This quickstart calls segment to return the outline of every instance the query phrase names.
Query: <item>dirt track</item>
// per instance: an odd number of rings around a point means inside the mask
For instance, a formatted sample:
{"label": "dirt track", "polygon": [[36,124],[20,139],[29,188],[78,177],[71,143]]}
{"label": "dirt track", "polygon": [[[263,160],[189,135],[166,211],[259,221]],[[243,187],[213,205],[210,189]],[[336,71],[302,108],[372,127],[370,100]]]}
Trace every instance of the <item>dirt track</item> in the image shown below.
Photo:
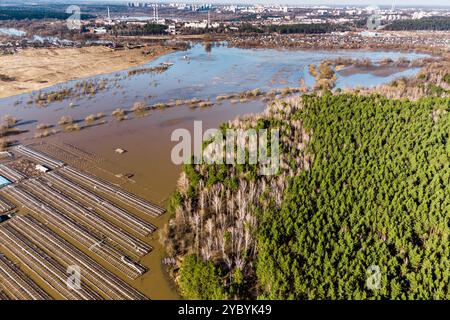
{"label": "dirt track", "polygon": [[142,64],[169,52],[171,49],[159,46],[154,46],[145,48],[133,49],[115,50],[104,47],[70,48],[52,49],[26,49],[17,54],[8,56],[0,56],[0,98],[15,95],[40,89],[70,80],[105,73],[113,72]]}

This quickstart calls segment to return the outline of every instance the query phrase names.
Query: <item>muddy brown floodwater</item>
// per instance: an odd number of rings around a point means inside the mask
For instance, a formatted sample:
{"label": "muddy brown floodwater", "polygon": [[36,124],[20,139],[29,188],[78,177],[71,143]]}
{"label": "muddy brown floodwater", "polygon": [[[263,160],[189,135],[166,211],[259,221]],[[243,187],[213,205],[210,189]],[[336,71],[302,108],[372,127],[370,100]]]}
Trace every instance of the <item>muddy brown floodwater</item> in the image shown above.
{"label": "muddy brown floodwater", "polygon": [[[181,171],[181,167],[174,164],[171,159],[171,148],[178,142],[171,142],[171,135],[174,129],[184,128],[193,133],[193,120],[202,119],[203,130],[210,128],[216,128],[225,121],[231,120],[244,113],[253,113],[263,111],[265,103],[258,101],[253,101],[249,103],[236,105],[227,102],[210,108],[199,108],[193,109],[185,106],[153,111],[144,117],[118,122],[112,119],[108,124],[70,133],[65,133],[44,139],[46,145],[62,146],[68,149],[74,148],[90,154],[93,161],[86,157],[86,163],[76,162],[72,164],[120,185],[126,189],[144,197],[149,200],[162,206],[166,206],[166,201],[175,188],[177,180]],[[158,227],[157,231],[143,240],[147,242],[153,247],[153,251],[139,261],[149,268],[147,274],[130,283],[152,299],[177,299],[179,296],[173,283],[169,278],[162,263],[165,254],[164,249],[159,242],[159,232],[170,218],[167,213],[158,218],[149,220]],[[131,178],[117,178],[121,174],[132,174]],[[118,148],[126,150],[124,154],[118,154],[114,151]],[[126,208],[135,214],[140,215],[131,208]],[[54,151],[52,155],[60,157],[59,153]],[[50,152],[43,147],[43,151]],[[69,163],[68,159],[61,159]]]}

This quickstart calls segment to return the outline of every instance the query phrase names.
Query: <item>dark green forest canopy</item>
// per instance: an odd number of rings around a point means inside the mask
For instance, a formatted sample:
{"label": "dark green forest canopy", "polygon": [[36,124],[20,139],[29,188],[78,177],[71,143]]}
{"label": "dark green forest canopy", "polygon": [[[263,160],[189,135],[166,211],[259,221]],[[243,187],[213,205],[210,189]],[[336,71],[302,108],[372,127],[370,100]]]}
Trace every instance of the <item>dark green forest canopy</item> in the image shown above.
{"label": "dark green forest canopy", "polygon": [[[46,19],[52,19],[65,20],[73,14],[65,12],[67,5],[65,6],[55,6],[57,7],[49,6],[50,7],[38,6],[34,7],[32,6],[18,7],[12,6],[4,7],[0,8],[0,20],[24,20],[28,19],[30,20],[35,19],[39,20]],[[80,17],[83,20],[91,19],[96,16],[90,14],[82,13]]]}
{"label": "dark green forest canopy", "polygon": [[147,34],[163,34],[166,32],[167,26],[165,25],[150,23],[146,23],[148,24],[144,25],[144,33]]}
{"label": "dark green forest canopy", "polygon": [[[320,97],[314,95],[301,97],[305,106],[285,121],[301,120],[312,137],[307,152],[315,157],[310,169],[290,179],[286,188],[281,209],[257,212],[258,226],[254,232],[257,238],[256,279],[245,279],[248,291],[262,298],[282,299],[405,298],[450,298],[449,241],[450,195],[448,189],[450,174],[450,113],[450,98],[427,97],[414,102],[407,100],[391,100],[377,95],[367,96],[352,94],[326,94]],[[381,273],[380,290],[369,290],[366,285],[368,275],[367,268],[372,265],[378,266]]]}
{"label": "dark green forest canopy", "polygon": [[349,30],[349,26],[336,24],[337,25],[331,24],[322,23],[320,24],[300,24],[278,25],[271,25],[265,29],[269,32],[277,32],[281,34],[295,34],[299,33],[318,34],[336,31],[345,31]]}
{"label": "dark green forest canopy", "polygon": [[[313,134],[309,152],[316,156],[311,171],[305,171],[290,181],[281,211],[265,213],[260,219],[258,234],[259,242],[257,267],[258,283],[263,290],[262,297],[279,299],[350,298],[449,298],[449,238],[450,198],[448,188],[450,173],[450,146],[448,139],[450,132],[450,116],[444,112],[450,108],[450,99],[425,98],[415,102],[404,100],[390,100],[376,96],[365,97],[354,95],[326,95],[322,97],[304,97],[305,108],[296,114]],[[381,273],[381,289],[372,291],[366,288],[367,268],[372,265],[379,266]]]}
{"label": "dark green forest canopy", "polygon": [[432,17],[428,18],[425,18],[413,20],[404,20],[396,21],[388,25],[384,29],[386,30],[407,31],[420,30],[430,30],[443,31],[450,30],[450,17]]}

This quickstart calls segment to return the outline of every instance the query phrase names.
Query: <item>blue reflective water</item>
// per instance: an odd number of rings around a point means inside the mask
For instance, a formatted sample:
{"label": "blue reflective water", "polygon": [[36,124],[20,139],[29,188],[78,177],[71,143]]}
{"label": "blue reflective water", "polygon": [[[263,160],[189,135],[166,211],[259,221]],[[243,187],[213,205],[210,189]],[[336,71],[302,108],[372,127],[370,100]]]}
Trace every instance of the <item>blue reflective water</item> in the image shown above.
{"label": "blue reflective water", "polygon": [[[401,57],[405,57],[411,60],[426,56],[425,55],[413,53],[361,51],[302,51],[263,49],[252,50],[222,47],[214,47],[210,53],[206,52],[201,45],[197,45],[187,52],[177,52],[158,59],[152,63],[152,65],[167,61],[175,62],[173,66],[163,74],[151,77],[157,82],[157,86],[148,88],[148,92],[157,96],[162,100],[173,97],[191,98],[196,97],[204,98],[224,93],[230,93],[257,88],[265,90],[286,87],[298,87],[300,79],[304,79],[306,86],[312,86],[316,80],[309,74],[308,68],[310,64],[318,64],[325,59],[332,59],[340,57],[359,59],[367,58],[375,62],[387,57],[396,60]],[[343,88],[357,85],[374,86],[391,81],[397,77],[413,75],[418,72],[418,68],[412,68],[398,73],[394,73],[386,77],[374,75],[370,73],[352,75],[344,77],[338,75],[336,86]],[[138,75],[129,81],[134,93],[147,89],[149,75]]]}
{"label": "blue reflective water", "polygon": [[26,35],[26,32],[24,31],[13,28],[0,28],[0,34],[7,35],[7,36],[22,37]]}
{"label": "blue reflective water", "polygon": [[11,184],[11,181],[10,181],[4,177],[2,176],[0,176],[0,188],[5,186]]}

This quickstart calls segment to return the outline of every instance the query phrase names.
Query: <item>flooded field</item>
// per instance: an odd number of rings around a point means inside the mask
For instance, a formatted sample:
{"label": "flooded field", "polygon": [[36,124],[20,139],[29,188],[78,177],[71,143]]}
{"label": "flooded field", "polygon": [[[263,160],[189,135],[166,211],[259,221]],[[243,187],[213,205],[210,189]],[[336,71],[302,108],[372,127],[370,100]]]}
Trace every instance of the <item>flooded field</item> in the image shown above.
{"label": "flooded field", "polygon": [[[24,144],[40,141],[34,137],[37,124],[45,124],[59,130],[58,121],[64,116],[72,116],[75,122],[81,123],[90,114],[103,113],[102,123],[97,122],[76,132],[61,132],[43,139],[45,143],[41,150],[55,157],[117,184],[163,207],[169,195],[174,189],[180,170],[171,160],[171,150],[174,144],[170,139],[172,131],[181,127],[193,131],[194,120],[203,120],[203,130],[215,127],[240,115],[264,111],[266,102],[259,98],[241,103],[229,100],[215,101],[218,95],[240,92],[257,88],[266,91],[288,87],[298,87],[302,80],[306,86],[313,86],[314,79],[307,70],[310,64],[318,64],[325,59],[334,59],[340,57],[356,59],[369,59],[374,62],[387,58],[396,60],[402,57],[412,60],[426,56],[414,53],[358,51],[282,51],[262,49],[252,50],[212,46],[195,45],[187,51],[171,53],[143,66],[110,74],[88,78],[94,82],[102,80],[107,84],[93,95],[70,96],[62,101],[39,104],[32,99],[39,93],[19,95],[0,100],[0,115],[8,114],[19,120],[15,128],[25,132],[10,138]],[[150,269],[143,277],[128,282],[153,299],[168,299],[177,298],[177,294],[166,276],[161,262],[164,257],[164,249],[158,244],[158,230],[145,241],[153,247],[153,251],[138,261]],[[414,75],[420,68],[408,68],[379,73],[373,71],[337,73],[336,87],[342,88],[360,86],[372,86],[391,81],[397,77]],[[118,121],[110,115],[117,108],[130,109],[137,101],[147,105],[194,98],[211,101],[214,105],[207,107],[191,107],[184,105],[150,111],[143,115],[129,114],[127,120]],[[77,86],[79,79],[42,90],[43,93]],[[160,230],[169,219],[167,213],[150,221]],[[169,67],[163,72],[147,71],[165,62]],[[77,157],[65,159],[66,152],[77,153]],[[122,155],[114,151],[118,148],[126,150]]]}
{"label": "flooded field", "polygon": [[[78,120],[92,113],[102,112],[109,115],[115,108],[130,108],[137,101],[153,104],[178,99],[212,99],[221,94],[234,93],[257,88],[266,91],[277,88],[298,87],[301,80],[310,88],[314,83],[314,79],[309,73],[308,68],[310,64],[319,64],[322,60],[339,58],[368,59],[374,62],[387,58],[396,60],[402,57],[412,60],[427,56],[422,54],[393,52],[355,51],[301,51],[262,49],[241,49],[222,46],[205,47],[198,44],[186,51],[180,51],[163,56],[145,65],[128,70],[89,78],[84,82],[103,83],[102,89],[93,94],[84,94],[79,97],[68,97],[62,101],[55,101],[50,104],[38,104],[33,99],[40,93],[56,92],[62,89],[72,89],[82,83],[77,80],[50,87],[39,92],[14,96],[0,100],[1,111],[24,120],[26,124],[41,122],[56,123],[61,116],[69,114]],[[359,73],[349,73],[344,76],[337,74],[336,88],[360,86],[373,86],[391,81],[397,77],[413,75],[418,72],[419,68],[410,68],[389,74],[379,75],[373,72]],[[146,72],[144,70],[168,62],[172,64],[165,72]]]}

